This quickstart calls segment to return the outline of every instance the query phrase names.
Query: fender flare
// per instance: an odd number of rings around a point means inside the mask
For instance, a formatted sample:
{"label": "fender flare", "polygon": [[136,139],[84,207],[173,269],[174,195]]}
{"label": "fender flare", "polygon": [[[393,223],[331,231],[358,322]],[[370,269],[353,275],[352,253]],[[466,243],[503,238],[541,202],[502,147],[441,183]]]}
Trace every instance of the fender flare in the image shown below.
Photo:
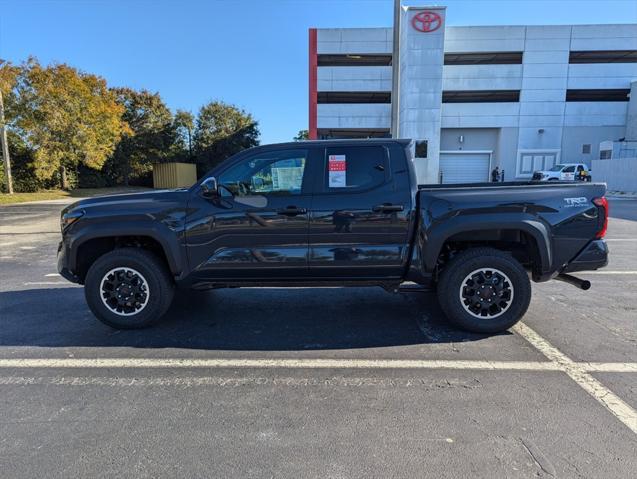
{"label": "fender flare", "polygon": [[180,275],[184,268],[184,255],[180,246],[177,233],[161,223],[150,221],[135,221],[135,223],[121,223],[117,225],[102,223],[104,224],[94,223],[85,225],[69,237],[69,251],[68,266],[71,271],[76,271],[77,263],[77,256],[80,246],[90,240],[101,238],[109,238],[121,236],[135,236],[150,237],[161,245],[167,260],[170,271],[174,275]]}
{"label": "fender flare", "polygon": [[446,218],[438,222],[433,222],[427,227],[425,222],[421,222],[424,235],[423,250],[424,270],[431,273],[435,268],[440,253],[445,242],[451,237],[459,233],[465,233],[474,231],[495,230],[506,230],[521,231],[528,234],[535,240],[540,260],[540,268],[542,272],[550,272],[552,261],[552,244],[549,229],[542,221],[535,217],[520,219],[520,213],[514,214],[490,215],[479,215],[470,217],[462,216],[456,216],[452,218]]}

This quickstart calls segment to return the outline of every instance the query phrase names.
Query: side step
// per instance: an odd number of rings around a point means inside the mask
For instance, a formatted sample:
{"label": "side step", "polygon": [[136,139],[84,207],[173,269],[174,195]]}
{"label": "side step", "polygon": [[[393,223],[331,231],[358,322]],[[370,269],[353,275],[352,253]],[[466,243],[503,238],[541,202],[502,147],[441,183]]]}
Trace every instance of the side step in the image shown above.
{"label": "side step", "polygon": [[397,294],[408,293],[426,293],[433,292],[436,290],[431,287],[426,287],[422,285],[415,283],[410,282],[401,283],[397,288],[392,291]]}

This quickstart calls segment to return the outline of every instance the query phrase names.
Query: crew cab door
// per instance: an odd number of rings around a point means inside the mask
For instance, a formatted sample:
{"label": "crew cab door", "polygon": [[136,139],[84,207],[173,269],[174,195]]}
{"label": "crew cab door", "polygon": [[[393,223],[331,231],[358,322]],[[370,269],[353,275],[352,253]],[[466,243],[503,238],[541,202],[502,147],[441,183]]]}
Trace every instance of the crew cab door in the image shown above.
{"label": "crew cab door", "polygon": [[[317,278],[345,279],[350,278],[382,278],[399,277],[404,273],[408,252],[409,213],[411,209],[411,194],[406,182],[402,187],[395,182],[388,148],[381,145],[366,146],[326,147],[315,180],[315,190],[310,215],[309,254],[310,276]],[[402,170],[402,176],[408,178],[405,164],[393,165]]]}
{"label": "crew cab door", "polygon": [[308,179],[310,149],[300,148],[259,151],[234,163],[216,174],[220,192],[216,198],[208,199],[195,192],[189,206],[189,215],[187,221],[187,244],[190,264],[196,279],[270,279],[305,276],[308,269],[308,228],[311,197]]}
{"label": "crew cab door", "polygon": [[564,181],[573,181],[575,178],[575,165],[571,165],[562,169],[560,179]]}

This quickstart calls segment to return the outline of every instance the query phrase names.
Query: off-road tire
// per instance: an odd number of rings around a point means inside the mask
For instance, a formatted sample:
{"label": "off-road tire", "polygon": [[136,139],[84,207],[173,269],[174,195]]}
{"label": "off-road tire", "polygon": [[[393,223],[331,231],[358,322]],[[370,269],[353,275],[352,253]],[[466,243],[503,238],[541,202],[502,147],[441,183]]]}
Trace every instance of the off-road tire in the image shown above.
{"label": "off-road tire", "polygon": [[[135,329],[149,326],[159,320],[167,311],[172,301],[174,293],[174,284],[165,264],[157,256],[150,252],[139,248],[120,248],[109,252],[98,258],[91,266],[86,276],[84,288],[86,301],[93,314],[102,322],[114,328],[121,329]],[[119,268],[129,269],[139,272],[144,281],[148,296],[146,303],[138,313],[132,312],[125,316],[112,311],[102,299],[102,281],[108,273]]]}
{"label": "off-road tire", "polygon": [[[440,306],[450,322],[462,329],[479,333],[495,333],[507,330],[521,319],[529,307],[531,296],[531,286],[528,274],[521,264],[510,255],[504,252],[491,248],[481,247],[466,250],[456,255],[445,267],[441,274],[437,289],[437,293]],[[492,313],[495,317],[476,317],[470,310],[471,304],[463,303],[462,295],[466,293],[467,277],[475,272],[488,270],[491,268],[504,274],[510,283],[510,291],[511,299],[509,303],[505,301],[501,304],[509,304],[499,313]]]}

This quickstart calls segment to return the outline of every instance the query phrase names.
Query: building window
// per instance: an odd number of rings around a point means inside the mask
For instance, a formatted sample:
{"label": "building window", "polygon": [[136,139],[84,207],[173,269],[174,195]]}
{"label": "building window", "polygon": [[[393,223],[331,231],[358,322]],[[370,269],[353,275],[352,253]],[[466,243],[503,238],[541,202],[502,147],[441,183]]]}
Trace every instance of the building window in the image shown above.
{"label": "building window", "polygon": [[590,154],[591,152],[591,144],[583,144],[582,147],[582,154]]}
{"label": "building window", "polygon": [[559,159],[559,150],[540,151],[530,150],[525,151],[523,150],[518,153],[518,158],[516,168],[516,176],[519,178],[528,178],[532,177],[534,172],[548,170],[558,163]]}
{"label": "building window", "polygon": [[444,58],[444,65],[472,65],[495,64],[521,64],[522,62],[523,52],[477,52],[475,53],[445,53]]}
{"label": "building window", "polygon": [[319,54],[317,57],[317,65],[319,66],[388,66],[392,64],[392,54]]}
{"label": "building window", "polygon": [[589,102],[602,101],[606,102],[621,101],[627,101],[629,100],[628,96],[631,91],[628,89],[572,89],[566,91],[566,102],[573,102],[584,101]]}
{"label": "building window", "polygon": [[496,102],[519,102],[520,92],[519,90],[474,90],[472,91],[443,91],[442,96],[442,103],[473,103]]}
{"label": "building window", "polygon": [[612,150],[600,150],[599,160],[608,160],[612,158]]}
{"label": "building window", "polygon": [[569,55],[569,63],[637,63],[637,50],[616,50],[614,51],[571,51]]}
{"label": "building window", "polygon": [[362,103],[391,103],[391,92],[335,92],[331,91],[325,92],[326,91],[317,93],[317,102],[320,104],[339,104]]}

